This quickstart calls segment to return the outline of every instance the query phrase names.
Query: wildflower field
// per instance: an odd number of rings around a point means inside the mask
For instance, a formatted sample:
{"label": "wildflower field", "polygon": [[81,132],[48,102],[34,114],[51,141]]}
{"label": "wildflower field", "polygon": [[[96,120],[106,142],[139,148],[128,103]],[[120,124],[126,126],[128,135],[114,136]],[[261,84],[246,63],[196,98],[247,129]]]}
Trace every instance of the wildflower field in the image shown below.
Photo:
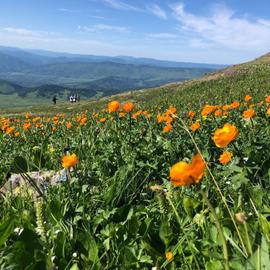
{"label": "wildflower field", "polygon": [[[122,101],[116,99],[94,110],[84,110],[80,112],[38,115],[29,113],[16,116],[2,116],[0,120],[1,155],[0,174],[1,183],[0,216],[0,269],[205,269],[209,270],[236,269],[269,269],[270,215],[270,124],[269,66],[257,66],[248,73],[240,73],[238,77],[222,76],[220,80],[192,84],[187,95],[165,94],[159,97],[159,102],[139,102],[140,98]],[[49,172],[40,183],[34,179],[33,172]],[[14,173],[21,177],[19,183],[9,182]],[[255,71],[261,75],[258,80],[254,75]],[[51,180],[58,174],[57,182]],[[221,90],[209,92],[216,87]]]}

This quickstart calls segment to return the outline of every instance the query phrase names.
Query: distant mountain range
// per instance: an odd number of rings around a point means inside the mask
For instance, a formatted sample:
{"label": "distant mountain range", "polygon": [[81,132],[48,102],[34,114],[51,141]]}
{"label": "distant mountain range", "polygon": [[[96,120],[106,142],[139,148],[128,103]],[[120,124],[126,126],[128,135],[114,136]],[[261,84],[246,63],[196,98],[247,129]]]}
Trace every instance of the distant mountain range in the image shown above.
{"label": "distant mountain range", "polygon": [[166,61],[147,58],[138,58],[126,56],[119,56],[115,57],[105,56],[85,55],[62,53],[38,50],[29,50],[0,46],[0,94],[5,95],[15,95],[26,98],[29,95],[39,97],[48,98],[53,94],[57,94],[61,97],[65,97],[75,91],[79,93],[84,97],[89,97],[107,95],[132,89],[152,87],[158,86],[162,84],[177,81],[188,80],[225,67],[221,65],[203,64]]}

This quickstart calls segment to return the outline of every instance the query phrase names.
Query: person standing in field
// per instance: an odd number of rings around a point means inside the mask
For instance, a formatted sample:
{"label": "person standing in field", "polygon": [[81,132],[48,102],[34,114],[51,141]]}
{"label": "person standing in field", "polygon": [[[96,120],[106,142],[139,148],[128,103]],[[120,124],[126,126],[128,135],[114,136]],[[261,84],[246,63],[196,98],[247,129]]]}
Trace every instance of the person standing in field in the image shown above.
{"label": "person standing in field", "polygon": [[56,105],[57,99],[56,95],[55,94],[52,100],[54,104],[55,105]]}

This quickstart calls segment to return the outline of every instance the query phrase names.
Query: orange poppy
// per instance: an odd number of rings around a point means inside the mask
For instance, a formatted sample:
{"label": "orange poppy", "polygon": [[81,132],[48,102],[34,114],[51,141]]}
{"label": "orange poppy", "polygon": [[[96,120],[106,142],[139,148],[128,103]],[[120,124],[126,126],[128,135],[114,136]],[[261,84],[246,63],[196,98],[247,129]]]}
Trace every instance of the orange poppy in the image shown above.
{"label": "orange poppy", "polygon": [[15,130],[14,126],[12,126],[6,129],[6,134],[10,134]]}
{"label": "orange poppy", "polygon": [[202,158],[199,154],[196,154],[193,158],[191,164],[182,161],[177,163],[173,165],[170,171],[170,177],[172,182],[174,186],[183,186],[188,185],[194,183],[199,183],[203,176],[206,165]]}
{"label": "orange poppy", "polygon": [[112,113],[118,111],[118,110],[120,106],[119,102],[117,101],[113,101],[109,103],[108,106],[109,113]]}
{"label": "orange poppy", "polygon": [[231,105],[231,108],[236,109],[240,107],[240,103],[238,101],[234,101]]}
{"label": "orange poppy", "polygon": [[194,123],[190,126],[190,128],[193,132],[197,131],[200,127],[200,123],[198,122]]}
{"label": "orange poppy", "polygon": [[248,119],[252,118],[255,114],[255,111],[252,109],[247,109],[249,110],[245,110],[243,113],[243,117],[247,119]]}
{"label": "orange poppy", "polygon": [[66,128],[69,129],[72,127],[72,123],[71,122],[67,122],[69,123],[66,123]]}
{"label": "orange poppy", "polygon": [[195,115],[195,112],[189,111],[188,113],[188,117],[191,119],[193,119]]}
{"label": "orange poppy", "polygon": [[31,125],[30,123],[26,123],[23,125],[23,129],[26,130],[30,129]]}
{"label": "orange poppy", "polygon": [[167,133],[171,131],[172,127],[172,125],[168,124],[166,125],[165,125],[163,129],[163,133]]}
{"label": "orange poppy", "polygon": [[158,114],[157,117],[157,122],[160,123],[162,122],[164,117],[162,115]]}
{"label": "orange poppy", "polygon": [[216,106],[213,106],[208,104],[206,105],[205,105],[201,113],[202,116],[206,116],[212,113],[216,108]]}
{"label": "orange poppy", "polygon": [[222,127],[224,128],[217,129],[212,137],[212,138],[215,143],[217,147],[221,148],[225,148],[231,141],[235,140],[239,133],[237,128],[234,125],[227,123]]}
{"label": "orange poppy", "polygon": [[124,104],[123,103],[123,108],[124,112],[128,113],[132,111],[134,108],[134,104],[132,102],[128,102]]}
{"label": "orange poppy", "polygon": [[244,99],[245,102],[249,102],[252,98],[250,95],[246,95]]}
{"label": "orange poppy", "polygon": [[78,160],[78,156],[77,158],[76,154],[70,154],[72,155],[67,155],[62,158],[62,167],[66,168],[67,169],[71,167],[73,167],[77,164]]}
{"label": "orange poppy", "polygon": [[214,114],[216,117],[222,116],[222,110],[216,110]]}
{"label": "orange poppy", "polygon": [[219,158],[219,162],[223,165],[224,165],[228,164],[231,160],[232,156],[232,153],[231,153],[227,151],[226,151],[222,153]]}

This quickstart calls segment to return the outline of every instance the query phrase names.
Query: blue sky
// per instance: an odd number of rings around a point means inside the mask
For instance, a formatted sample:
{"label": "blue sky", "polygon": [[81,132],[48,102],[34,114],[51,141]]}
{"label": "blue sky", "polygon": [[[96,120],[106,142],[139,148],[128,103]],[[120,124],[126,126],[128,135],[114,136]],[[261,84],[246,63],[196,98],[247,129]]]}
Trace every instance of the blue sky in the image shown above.
{"label": "blue sky", "polygon": [[180,1],[168,0],[70,0],[0,0],[0,45],[27,48],[86,54],[105,55],[126,55],[180,61],[229,64],[242,62],[252,59],[270,51],[270,7],[269,0],[230,0],[222,1],[200,0],[184,0]]}

